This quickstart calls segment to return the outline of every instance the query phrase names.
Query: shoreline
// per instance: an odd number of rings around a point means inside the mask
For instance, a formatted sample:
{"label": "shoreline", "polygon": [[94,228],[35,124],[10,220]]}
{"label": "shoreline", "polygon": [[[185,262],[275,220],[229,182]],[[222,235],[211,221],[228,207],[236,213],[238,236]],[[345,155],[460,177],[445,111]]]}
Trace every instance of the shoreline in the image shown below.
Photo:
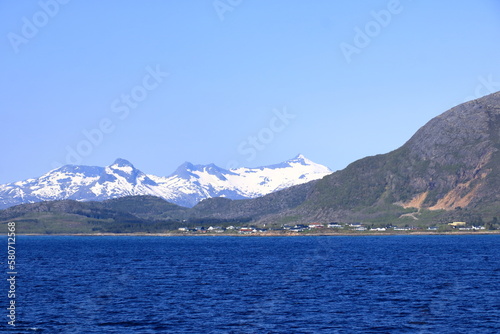
{"label": "shoreline", "polygon": [[155,237],[300,237],[339,236],[357,236],[361,237],[366,236],[408,236],[443,235],[496,235],[500,235],[500,230],[496,230],[492,231],[486,231],[476,232],[466,231],[434,232],[428,232],[420,231],[416,232],[398,233],[369,232],[359,233],[275,233],[263,233],[241,234],[202,233],[198,234],[165,233],[94,233],[74,233],[52,234],[38,234],[40,233],[26,234],[20,233],[16,236],[81,236],[92,237],[115,236],[120,236]]}

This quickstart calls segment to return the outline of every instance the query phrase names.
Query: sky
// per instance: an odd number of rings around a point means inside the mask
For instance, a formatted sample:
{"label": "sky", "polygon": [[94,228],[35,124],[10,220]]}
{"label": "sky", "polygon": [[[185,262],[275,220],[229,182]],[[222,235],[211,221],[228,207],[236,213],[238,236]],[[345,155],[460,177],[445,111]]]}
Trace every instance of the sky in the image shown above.
{"label": "sky", "polygon": [[186,160],[195,164],[213,163],[224,168],[265,166],[290,159],[300,153],[313,161],[338,170],[365,156],[386,153],[400,147],[426,122],[457,104],[500,90],[500,2],[496,0],[444,1],[417,0],[313,1],[283,0],[175,0],[125,1],[28,0],[0,2],[0,140],[1,144],[0,184],[38,177],[56,167],[67,164],[108,166],[117,158],[126,158],[145,173],[167,176]]}

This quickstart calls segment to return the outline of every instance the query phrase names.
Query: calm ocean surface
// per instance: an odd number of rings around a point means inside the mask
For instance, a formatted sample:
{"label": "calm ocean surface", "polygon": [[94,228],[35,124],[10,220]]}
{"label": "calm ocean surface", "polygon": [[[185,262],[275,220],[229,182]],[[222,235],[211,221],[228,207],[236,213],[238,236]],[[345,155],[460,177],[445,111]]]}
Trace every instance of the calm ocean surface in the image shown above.
{"label": "calm ocean surface", "polygon": [[[478,236],[389,236],[345,237],[120,237],[18,236],[17,241],[16,333],[299,333],[500,333],[500,236]],[[7,303],[8,286],[5,279],[0,286],[2,312],[0,332],[8,332]],[[6,278],[7,247],[5,235],[0,242],[4,253],[0,258]]]}

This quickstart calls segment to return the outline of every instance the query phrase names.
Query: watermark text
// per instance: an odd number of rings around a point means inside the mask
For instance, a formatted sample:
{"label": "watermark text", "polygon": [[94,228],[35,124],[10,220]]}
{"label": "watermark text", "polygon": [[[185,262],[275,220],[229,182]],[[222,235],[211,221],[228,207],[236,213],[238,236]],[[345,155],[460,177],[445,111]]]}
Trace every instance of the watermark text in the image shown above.
{"label": "watermark text", "polygon": [[[262,128],[254,134],[250,135],[237,146],[237,151],[239,155],[244,156],[246,161],[249,162],[253,161],[257,156],[259,151],[263,151],[275,138],[276,134],[280,133],[285,130],[288,125],[296,118],[296,115],[289,112],[285,106],[282,110],[275,109],[272,111],[273,115],[269,120],[268,125]],[[226,166],[227,169],[234,169],[239,167],[238,161],[232,160]]]}
{"label": "watermark text", "polygon": [[404,10],[399,0],[390,0],[387,4],[386,8],[379,11],[372,10],[370,14],[373,20],[368,21],[362,29],[358,26],[355,26],[354,30],[355,34],[352,43],[343,42],[339,45],[343,55],[347,63],[351,63],[353,55],[360,54],[362,50],[369,46],[373,39],[380,35],[383,29],[387,27],[391,22],[394,16],[399,14]]}
{"label": "watermark text", "polygon": [[219,17],[220,21],[224,21],[226,13],[231,12],[243,2],[243,0],[214,0],[212,4],[214,9]]}
{"label": "watermark text", "polygon": [[7,296],[9,300],[7,311],[8,325],[15,327],[16,319],[16,282],[17,278],[16,259],[16,226],[15,222],[10,222],[6,225],[8,225],[7,260],[8,269],[7,272],[8,291]]}
{"label": "watermark text", "polygon": [[[158,88],[169,74],[161,69],[159,65],[154,68],[148,65],[145,69],[147,73],[143,77],[140,84],[133,86],[128,93],[123,93],[111,102],[110,111],[115,117],[114,121],[112,117],[104,117],[97,123],[95,127],[88,129],[84,129],[80,132],[83,138],[74,145],[67,145],[66,148],[65,164],[70,164],[77,165],[82,163],[84,158],[92,154],[95,148],[102,144],[106,136],[114,132],[119,121],[123,121],[128,118],[133,110],[137,109],[140,105],[149,95],[149,93]],[[53,168],[57,168],[64,165],[57,161],[52,162]]]}
{"label": "watermark text", "polygon": [[43,0],[38,2],[40,9],[29,18],[25,16],[21,18],[22,24],[20,33],[10,32],[6,35],[9,41],[13,50],[16,54],[20,52],[20,47],[36,37],[42,28],[46,26],[50,21],[53,18],[59,13],[61,5],[67,4],[70,0]]}

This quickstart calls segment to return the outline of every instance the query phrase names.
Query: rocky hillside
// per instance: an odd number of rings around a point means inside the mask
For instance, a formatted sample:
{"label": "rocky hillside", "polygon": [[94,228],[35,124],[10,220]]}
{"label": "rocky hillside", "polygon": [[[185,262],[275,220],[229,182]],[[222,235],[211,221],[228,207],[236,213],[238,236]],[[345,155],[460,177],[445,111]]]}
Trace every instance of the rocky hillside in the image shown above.
{"label": "rocky hillside", "polygon": [[[420,129],[410,140],[397,150],[386,154],[369,157],[356,161],[344,169],[315,182],[298,186],[257,199],[230,204],[223,202],[219,210],[212,199],[199,204],[210,208],[209,214],[227,217],[246,216],[252,212],[262,221],[330,221],[339,220],[386,221],[409,215],[414,220],[456,216],[455,212],[462,210],[489,218],[500,215],[500,91],[485,97],[459,105],[433,119]],[[291,207],[283,204],[291,202]]]}
{"label": "rocky hillside", "polygon": [[[415,133],[413,137],[400,148],[389,153],[365,158],[354,162],[344,169],[314,181],[284,189],[255,199],[233,200],[226,198],[210,198],[202,201],[192,208],[183,208],[150,196],[130,197],[97,203],[78,203],[74,202],[27,204],[0,211],[0,221],[17,218],[27,221],[34,218],[33,229],[45,222],[52,222],[56,216],[62,220],[75,219],[88,228],[95,218],[99,224],[108,224],[105,230],[129,228],[122,220],[154,223],[160,221],[169,226],[176,226],[176,222],[184,223],[221,222],[269,223],[279,225],[283,223],[326,222],[336,221],[349,222],[357,221],[376,224],[421,225],[457,220],[473,223],[492,220],[500,214],[500,91],[479,99],[462,104],[433,119]],[[143,225],[148,229],[161,228],[149,225]],[[60,217],[61,212],[74,215]]]}

